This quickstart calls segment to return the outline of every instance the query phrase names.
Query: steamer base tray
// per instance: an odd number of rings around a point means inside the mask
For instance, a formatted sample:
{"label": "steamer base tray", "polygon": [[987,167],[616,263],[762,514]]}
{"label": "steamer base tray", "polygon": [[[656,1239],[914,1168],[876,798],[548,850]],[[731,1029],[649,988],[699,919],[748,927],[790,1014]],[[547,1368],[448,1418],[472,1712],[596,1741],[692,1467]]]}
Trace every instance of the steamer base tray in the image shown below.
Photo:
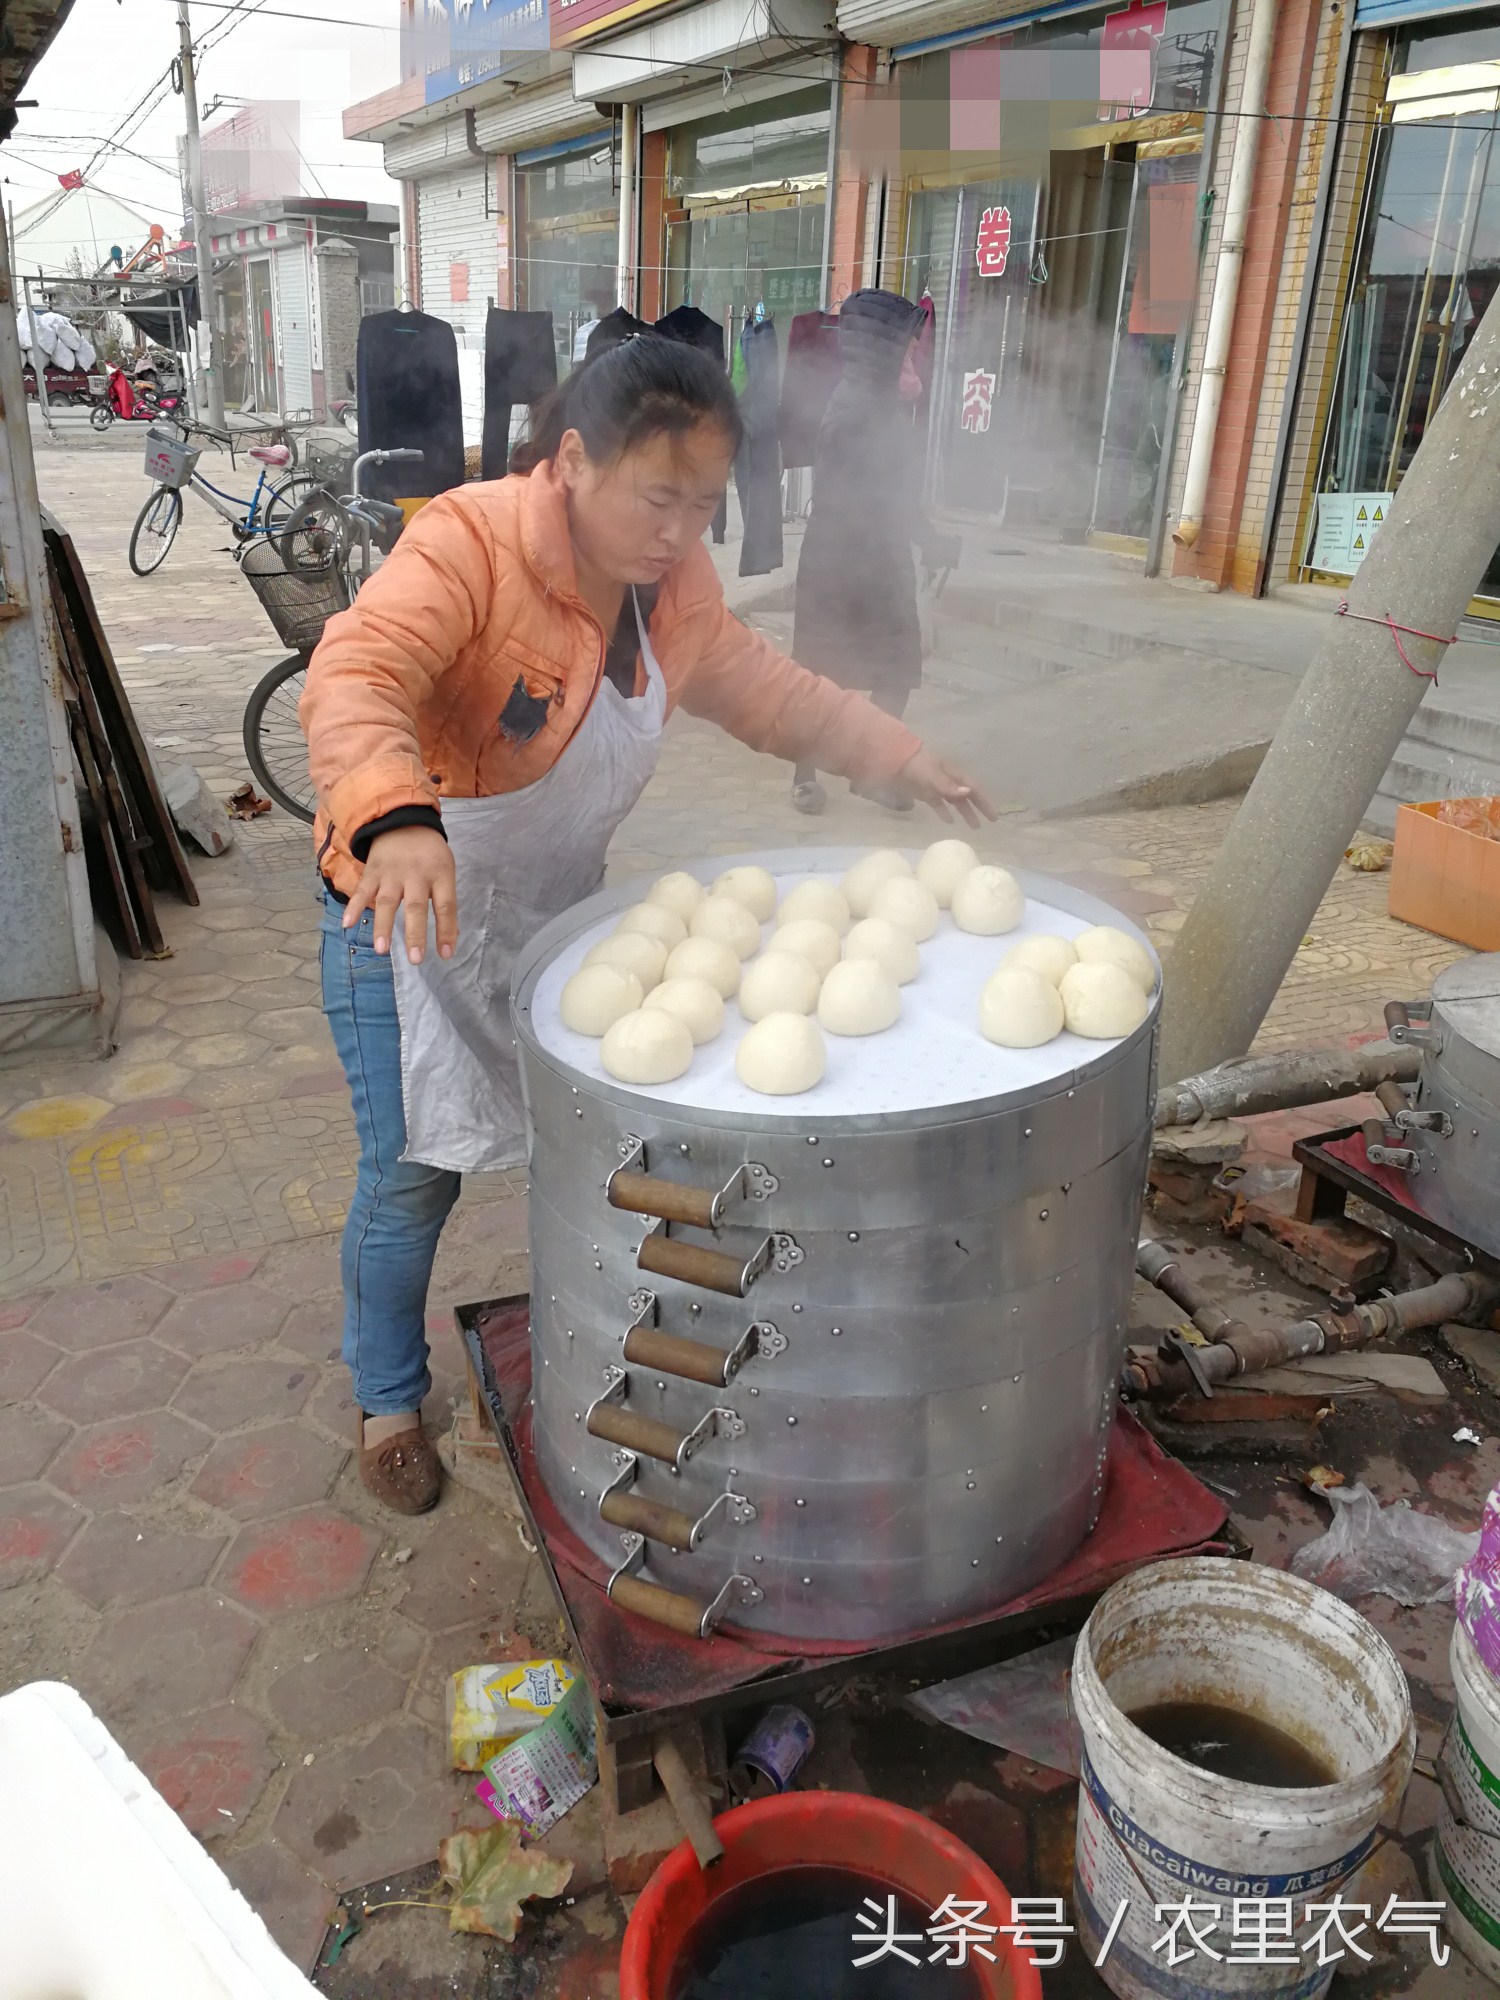
{"label": "steamer base tray", "polygon": [[1117,1412],[1098,1524],[1071,1559],[1043,1583],[1010,1603],[974,1618],[873,1646],[820,1646],[757,1632],[752,1639],[722,1629],[706,1640],[685,1638],[613,1606],[605,1596],[606,1570],[567,1528],[541,1482],[531,1447],[529,1297],[523,1295],[456,1308],[455,1318],[486,1412],[508,1462],[524,1515],[561,1607],[575,1653],[595,1695],[606,1742],[617,1743],[745,1703],[793,1698],[855,1673],[906,1673],[938,1679],[1011,1651],[1021,1650],[1037,1628],[1078,1626],[1096,1598],[1116,1579],[1153,1560],[1174,1556],[1239,1554],[1224,1501],[1159,1448],[1127,1410]]}

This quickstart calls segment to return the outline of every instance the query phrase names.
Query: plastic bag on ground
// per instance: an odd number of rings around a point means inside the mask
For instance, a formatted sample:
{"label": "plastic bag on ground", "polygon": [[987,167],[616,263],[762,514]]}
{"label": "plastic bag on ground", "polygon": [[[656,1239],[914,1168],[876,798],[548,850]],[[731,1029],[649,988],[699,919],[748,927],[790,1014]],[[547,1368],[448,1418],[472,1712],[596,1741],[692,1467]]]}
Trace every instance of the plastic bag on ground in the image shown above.
{"label": "plastic bag on ground", "polygon": [[551,1714],[574,1683],[575,1675],[561,1660],[549,1659],[475,1665],[452,1674],[445,1694],[451,1763],[454,1769],[477,1771],[518,1738],[538,1726]]}
{"label": "plastic bag on ground", "polygon": [[1453,1596],[1456,1615],[1490,1674],[1500,1676],[1500,1486],[1489,1494],[1484,1509],[1477,1550],[1454,1578]]}
{"label": "plastic bag on ground", "polygon": [[911,1695],[910,1704],[922,1713],[982,1741],[1053,1769],[1079,1774],[1078,1744],[1069,1708],[1068,1681],[1077,1638],[1066,1637],[1004,1662],[925,1688]]}
{"label": "plastic bag on ground", "polygon": [[1475,1557],[1480,1535],[1459,1530],[1439,1518],[1412,1509],[1405,1499],[1383,1507],[1363,1482],[1352,1489],[1336,1488],[1323,1491],[1335,1514],[1328,1531],[1293,1554],[1291,1572],[1345,1600],[1372,1593],[1386,1595],[1409,1607],[1448,1597],[1460,1567]]}

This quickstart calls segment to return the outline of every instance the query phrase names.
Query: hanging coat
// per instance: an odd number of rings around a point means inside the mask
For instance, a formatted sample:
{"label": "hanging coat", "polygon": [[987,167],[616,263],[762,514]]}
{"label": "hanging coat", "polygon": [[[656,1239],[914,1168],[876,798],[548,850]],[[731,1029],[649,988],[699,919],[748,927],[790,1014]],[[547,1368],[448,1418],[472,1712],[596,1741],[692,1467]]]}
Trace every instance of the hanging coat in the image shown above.
{"label": "hanging coat", "polygon": [[733,471],[743,519],[743,535],[739,567],[740,576],[763,574],[783,566],[781,468],[779,433],[780,378],[779,347],[774,322],[769,317],[758,323],[748,319],[741,333],[738,347],[744,370],[744,386],[739,395],[744,433]]}
{"label": "hanging coat", "polygon": [[650,331],[649,325],[622,307],[617,307],[594,323],[589,330],[585,353],[587,359],[592,359],[607,348]]}
{"label": "hanging coat", "polygon": [[838,343],[838,315],[815,310],[795,316],[791,323],[780,407],[780,438],[784,467],[808,467],[813,464],[818,433],[827,404],[841,373]]}
{"label": "hanging coat", "polygon": [[[675,340],[709,354],[722,368],[725,364],[724,330],[720,324],[698,308],[684,304],[676,308],[655,322],[653,331],[667,338]],[[727,521],[727,497],[721,500],[712,522],[712,539],[715,544],[724,543]]]}
{"label": "hanging coat", "polygon": [[362,490],[373,497],[393,501],[404,497],[431,496],[463,484],[465,475],[461,392],[455,333],[451,324],[420,312],[395,309],[366,316],[360,323],[357,346],[358,440],[360,453],[377,449],[416,448],[424,453],[422,462],[368,467]]}
{"label": "hanging coat", "polygon": [[798,662],[846,687],[899,696],[918,685],[921,677],[921,644],[913,545],[932,537],[921,503],[922,468],[909,407],[899,400],[898,387],[908,346],[923,326],[918,307],[892,293],[862,289],[845,299],[838,318],[842,376],[831,394],[818,435],[814,464],[812,506],[799,558],[792,653]]}
{"label": "hanging coat", "polygon": [[512,412],[515,405],[534,406],[556,387],[557,375],[552,315],[550,311],[524,312],[492,307],[487,313],[484,367],[484,410],[480,476],[486,480],[505,477],[508,469]]}

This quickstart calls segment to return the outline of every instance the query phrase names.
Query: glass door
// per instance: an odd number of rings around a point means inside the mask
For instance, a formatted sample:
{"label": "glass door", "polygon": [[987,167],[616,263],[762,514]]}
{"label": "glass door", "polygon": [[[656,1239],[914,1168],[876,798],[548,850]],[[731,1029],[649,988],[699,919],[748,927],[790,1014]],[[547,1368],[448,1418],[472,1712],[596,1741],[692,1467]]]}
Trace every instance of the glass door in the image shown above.
{"label": "glass door", "polygon": [[1148,537],[1169,420],[1172,372],[1176,343],[1190,313],[1197,280],[1197,205],[1201,147],[1192,151],[1137,158],[1130,206],[1125,261],[1120,287],[1090,531],[1144,547]]}
{"label": "glass door", "polygon": [[[1500,281],[1500,148],[1494,143],[1500,116],[1500,25],[1492,15],[1472,25],[1421,33],[1401,50],[1387,93],[1390,121],[1377,140],[1363,231],[1345,316],[1339,371],[1303,563],[1311,572],[1347,578],[1358,567]],[[1499,554],[1480,585],[1483,597],[1500,598]]]}

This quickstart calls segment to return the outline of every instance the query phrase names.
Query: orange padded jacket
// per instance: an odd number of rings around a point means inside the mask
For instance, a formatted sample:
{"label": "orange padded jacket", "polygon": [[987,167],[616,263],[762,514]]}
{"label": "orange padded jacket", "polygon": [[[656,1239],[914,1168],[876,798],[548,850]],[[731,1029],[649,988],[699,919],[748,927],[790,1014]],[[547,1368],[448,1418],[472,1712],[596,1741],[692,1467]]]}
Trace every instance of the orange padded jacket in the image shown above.
{"label": "orange padded jacket", "polygon": [[[400,808],[515,791],[534,783],[558,760],[592,702],[602,679],[607,635],[577,593],[563,488],[545,463],[530,474],[454,489],[425,505],[350,608],[331,619],[311,660],[300,711],[320,803],[314,839],[321,872],[346,897],[357,884],[362,866],[350,847],[362,828]],[[753,748],[872,783],[888,781],[921,746],[918,738],[867,700],[799,667],[729,613],[709,552],[700,542],[663,579],[649,631],[665,680],[668,706],[711,720]]]}

